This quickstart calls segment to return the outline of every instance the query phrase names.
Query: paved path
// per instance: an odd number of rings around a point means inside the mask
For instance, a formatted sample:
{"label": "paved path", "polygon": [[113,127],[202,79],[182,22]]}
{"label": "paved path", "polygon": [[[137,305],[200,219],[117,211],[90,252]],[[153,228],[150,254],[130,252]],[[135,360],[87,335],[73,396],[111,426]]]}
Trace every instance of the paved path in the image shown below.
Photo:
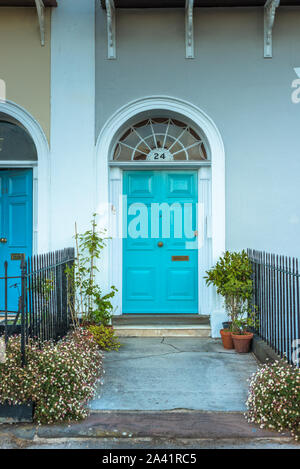
{"label": "paved path", "polygon": [[99,390],[100,397],[91,402],[92,414],[85,420],[79,423],[45,426],[20,424],[16,425],[0,425],[0,448],[56,449],[71,448],[86,449],[172,449],[183,448],[190,449],[221,448],[285,449],[300,448],[287,433],[281,435],[277,433],[263,430],[257,426],[248,424],[243,414],[248,385],[247,379],[258,367],[252,354],[239,355],[232,351],[225,351],[219,340],[192,338],[173,338],[166,339],[154,338],[130,339],[122,339],[123,346],[120,352],[107,353],[105,357],[106,372],[103,386]]}
{"label": "paved path", "polygon": [[[35,442],[26,447],[26,449],[76,449],[83,450],[88,449],[93,450],[108,450],[112,451],[124,449],[133,451],[138,449],[145,450],[167,449],[172,450],[180,449],[184,450],[217,449],[290,449],[288,450],[300,449],[299,444],[289,440],[283,439],[275,441],[271,439],[257,440],[227,440],[173,440],[161,440],[145,438],[146,439],[136,439],[130,440],[113,438],[115,439],[78,439],[75,441],[61,441]],[[0,449],[19,449],[15,443],[11,442],[4,444],[0,440]],[[97,463],[101,455],[97,453]],[[91,462],[90,455],[88,461]]]}
{"label": "paved path", "polygon": [[257,363],[252,354],[241,355],[233,351],[226,351],[219,340],[196,338],[123,338],[121,352],[110,352],[105,355],[104,364],[105,373],[102,386],[98,389],[97,395],[90,405],[93,410],[150,410],[155,411],[177,409],[183,409],[209,411],[244,411],[247,394],[248,384],[247,380],[257,368]]}

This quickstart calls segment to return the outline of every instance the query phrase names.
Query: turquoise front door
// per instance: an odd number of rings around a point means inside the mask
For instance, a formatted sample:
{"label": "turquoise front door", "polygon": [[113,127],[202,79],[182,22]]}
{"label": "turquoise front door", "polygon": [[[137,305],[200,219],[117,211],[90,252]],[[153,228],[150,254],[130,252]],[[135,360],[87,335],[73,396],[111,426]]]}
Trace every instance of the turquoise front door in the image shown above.
{"label": "turquoise front door", "polygon": [[198,271],[197,228],[197,204],[198,196],[197,171],[125,171],[123,182],[123,230],[124,234],[123,245],[123,314],[194,314],[198,313]]}
{"label": "turquoise front door", "polygon": [[[8,261],[8,277],[20,276],[20,260],[12,260],[14,254],[25,254],[25,257],[32,255],[32,227],[33,223],[32,206],[32,169],[21,170],[0,170],[0,277],[4,277],[4,262]],[[21,290],[21,284],[20,279],[8,279],[8,311],[18,311],[18,300]],[[4,293],[4,280],[0,280],[0,311],[3,311],[5,306]]]}

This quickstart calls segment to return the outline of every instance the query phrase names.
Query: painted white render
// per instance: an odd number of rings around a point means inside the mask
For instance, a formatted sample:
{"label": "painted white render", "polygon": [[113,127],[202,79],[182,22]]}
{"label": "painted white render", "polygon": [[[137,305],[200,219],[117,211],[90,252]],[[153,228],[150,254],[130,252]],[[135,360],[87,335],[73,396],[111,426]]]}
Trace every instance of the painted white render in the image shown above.
{"label": "painted white render", "polygon": [[[166,103],[159,108],[169,110],[167,102],[182,103],[181,113],[201,127],[210,142],[209,129],[192,115],[193,108],[208,119],[219,136],[219,148],[223,153],[217,167],[212,153],[212,179],[206,178],[207,184],[211,183],[213,227],[211,259],[215,260],[225,248],[236,250],[249,247],[300,257],[300,218],[299,203],[300,143],[299,135],[300,107],[292,102],[292,83],[296,76],[294,69],[299,64],[300,24],[300,10],[296,8],[278,8],[273,37],[273,59],[265,59],[263,45],[263,12],[261,8],[195,9],[194,14],[194,37],[195,59],[185,59],[184,10],[118,10],[116,20],[117,60],[107,60],[107,35],[106,14],[97,0],[60,0],[59,7],[52,12],[51,57],[51,187],[51,248],[60,248],[72,243],[75,219],[81,231],[86,228],[93,212],[98,211],[108,202],[116,206],[121,187],[121,174],[118,168],[110,172],[108,162],[116,133],[131,118],[139,112],[138,104],[150,103],[153,109],[157,109],[159,98]],[[120,241],[116,240],[111,248],[105,252],[101,281],[105,288],[114,283],[121,287],[121,271],[122,253]],[[211,305],[213,336],[217,336],[220,325],[225,316],[220,304],[215,297]],[[109,209],[106,217],[102,218],[103,227],[112,223]],[[121,293],[116,301],[120,313]],[[146,106],[143,111],[152,110]]]}
{"label": "painted white render", "polygon": [[263,59],[263,8],[194,9],[195,59],[185,59],[184,10],[117,10],[117,60],[107,60],[106,25],[106,15],[97,2],[96,35],[96,94],[96,136],[100,132],[107,119],[122,106],[135,99],[153,95],[166,95],[185,100],[195,105],[211,117],[220,131],[226,149],[226,246],[229,250],[249,247],[296,256],[300,255],[299,235],[300,231],[299,198],[300,143],[299,136],[300,106],[292,103],[292,82],[297,76],[293,68],[299,65],[300,24],[300,8],[278,8],[273,34],[273,59]]}
{"label": "painted white render", "polygon": [[93,213],[95,197],[94,184],[95,177],[94,164],[95,138],[95,27],[95,0],[82,0],[74,2],[73,0],[64,0],[59,3],[59,8],[53,9],[52,14],[51,47],[51,199],[51,226],[52,250],[73,244],[74,224],[77,220],[79,230],[85,229]]}

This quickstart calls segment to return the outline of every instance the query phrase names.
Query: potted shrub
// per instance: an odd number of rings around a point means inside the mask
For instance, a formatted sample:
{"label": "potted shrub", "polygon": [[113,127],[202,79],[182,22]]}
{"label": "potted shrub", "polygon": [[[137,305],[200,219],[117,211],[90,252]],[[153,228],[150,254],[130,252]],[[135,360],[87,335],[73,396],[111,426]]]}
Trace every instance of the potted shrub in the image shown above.
{"label": "potted shrub", "polygon": [[227,349],[234,348],[234,345],[231,333],[234,325],[248,307],[252,298],[253,291],[252,282],[252,267],[246,252],[244,250],[241,252],[234,252],[226,251],[213,268],[207,271],[205,279],[207,285],[213,285],[217,288],[217,293],[221,295],[224,299],[225,306],[229,321],[229,328],[225,329],[221,329],[220,333],[222,338],[223,346]]}
{"label": "potted shrub", "polygon": [[220,330],[221,340],[222,338],[223,347],[230,350],[234,348],[234,344],[233,342],[231,330],[232,326],[232,322],[231,321],[227,321],[222,323],[223,328]]}
{"label": "potted shrub", "polygon": [[241,316],[235,319],[232,325],[232,338],[234,345],[235,350],[239,353],[250,353],[250,348],[251,342],[253,338],[253,333],[249,330],[255,327],[256,323],[255,312],[254,308],[252,311],[245,308],[245,310],[241,312]]}
{"label": "potted shrub", "polygon": [[234,345],[232,335],[230,328],[225,328],[220,330],[221,340],[222,338],[222,343],[224,348],[229,350],[234,349]]}

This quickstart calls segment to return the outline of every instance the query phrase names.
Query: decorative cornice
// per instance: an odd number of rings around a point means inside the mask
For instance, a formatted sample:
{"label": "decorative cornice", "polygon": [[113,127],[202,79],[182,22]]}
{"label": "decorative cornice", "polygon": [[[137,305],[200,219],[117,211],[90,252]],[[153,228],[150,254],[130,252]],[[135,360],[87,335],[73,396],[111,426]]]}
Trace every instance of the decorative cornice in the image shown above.
{"label": "decorative cornice", "polygon": [[193,59],[194,57],[194,35],[193,18],[194,0],[186,0],[185,11],[185,31],[186,53],[186,58],[189,59]]}
{"label": "decorative cornice", "polygon": [[275,20],[276,10],[280,4],[280,0],[267,0],[264,9],[264,58],[272,58],[272,40],[273,28]]}
{"label": "decorative cornice", "polygon": [[43,47],[45,44],[45,6],[43,0],[35,0],[36,7],[38,16],[40,32],[40,36],[41,44]]}
{"label": "decorative cornice", "polygon": [[107,19],[107,29],[108,51],[108,59],[116,59],[116,28],[115,9],[114,0],[105,0]]}

